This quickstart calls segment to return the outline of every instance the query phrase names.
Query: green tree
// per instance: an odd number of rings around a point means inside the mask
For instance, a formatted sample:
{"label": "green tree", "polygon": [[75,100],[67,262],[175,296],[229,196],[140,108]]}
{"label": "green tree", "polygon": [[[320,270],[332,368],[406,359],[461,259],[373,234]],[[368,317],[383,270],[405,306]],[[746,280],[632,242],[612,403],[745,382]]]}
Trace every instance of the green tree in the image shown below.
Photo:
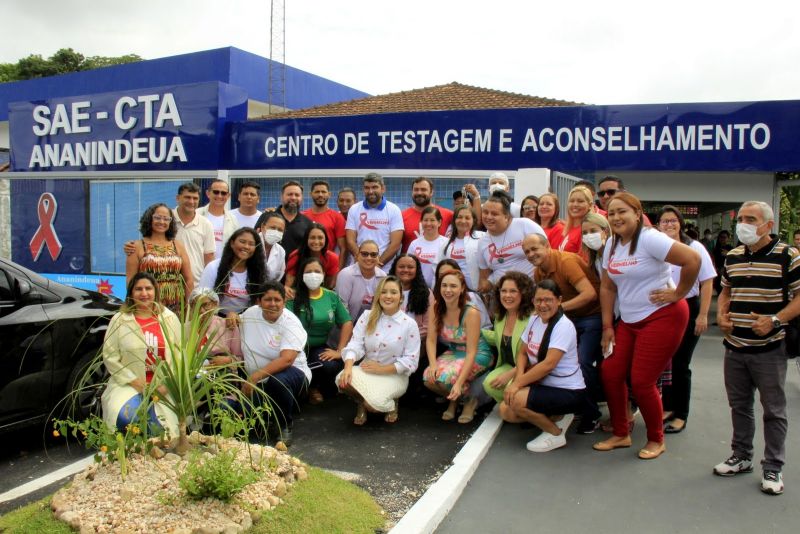
{"label": "green tree", "polygon": [[798,181],[797,186],[785,186],[781,187],[780,211],[780,225],[779,234],[781,238],[791,243],[794,230],[800,228],[800,172],[787,172],[783,173],[777,173],[777,180],[783,180]]}
{"label": "green tree", "polygon": [[129,54],[116,57],[94,56],[86,57],[70,48],[62,48],[47,59],[38,54],[32,54],[14,63],[0,63],[0,82],[6,82],[24,80],[87,70],[121,64],[142,61],[141,57],[135,54]]}

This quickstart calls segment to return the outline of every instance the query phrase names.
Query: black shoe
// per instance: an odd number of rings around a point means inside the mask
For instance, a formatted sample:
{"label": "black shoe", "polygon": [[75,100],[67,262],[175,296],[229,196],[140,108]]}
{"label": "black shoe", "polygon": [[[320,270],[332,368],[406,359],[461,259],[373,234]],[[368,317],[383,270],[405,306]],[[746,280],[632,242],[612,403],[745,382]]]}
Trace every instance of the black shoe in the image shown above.
{"label": "black shoe", "polygon": [[664,434],[674,434],[681,433],[686,427],[689,421],[684,420],[683,426],[679,427],[674,426],[674,419],[668,419],[664,425]]}
{"label": "black shoe", "polygon": [[582,418],[576,429],[576,434],[582,434],[586,435],[594,433],[599,426],[599,419],[586,418]]}

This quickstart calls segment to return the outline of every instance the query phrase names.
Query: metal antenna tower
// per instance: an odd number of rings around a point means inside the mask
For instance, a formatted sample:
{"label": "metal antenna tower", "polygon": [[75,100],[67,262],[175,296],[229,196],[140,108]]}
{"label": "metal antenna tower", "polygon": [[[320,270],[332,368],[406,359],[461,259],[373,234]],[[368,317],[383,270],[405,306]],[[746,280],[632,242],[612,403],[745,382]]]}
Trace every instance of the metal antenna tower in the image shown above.
{"label": "metal antenna tower", "polygon": [[285,26],[285,0],[271,0],[270,27],[270,42],[268,76],[268,101],[270,114],[281,111],[286,109]]}

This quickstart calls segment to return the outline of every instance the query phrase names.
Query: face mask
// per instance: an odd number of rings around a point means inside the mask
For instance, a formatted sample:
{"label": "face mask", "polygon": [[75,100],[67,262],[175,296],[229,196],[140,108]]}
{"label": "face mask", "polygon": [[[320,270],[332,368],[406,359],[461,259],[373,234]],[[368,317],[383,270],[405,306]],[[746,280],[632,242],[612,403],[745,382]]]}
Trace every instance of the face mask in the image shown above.
{"label": "face mask", "polygon": [[590,249],[596,251],[600,249],[603,245],[602,238],[600,233],[591,233],[582,235],[582,243]]}
{"label": "face mask", "polygon": [[269,246],[273,245],[281,241],[284,233],[277,230],[272,229],[268,229],[264,234],[264,239]]}
{"label": "face mask", "polygon": [[317,289],[321,286],[324,279],[324,275],[320,273],[304,273],[303,276],[303,281],[308,288],[313,291]]}
{"label": "face mask", "polygon": [[736,233],[740,242],[748,246],[756,243],[760,240],[761,236],[758,235],[758,226],[746,223],[739,223],[736,227]]}
{"label": "face mask", "polygon": [[505,187],[502,183],[496,183],[489,186],[489,193],[492,194],[498,191],[506,192]]}

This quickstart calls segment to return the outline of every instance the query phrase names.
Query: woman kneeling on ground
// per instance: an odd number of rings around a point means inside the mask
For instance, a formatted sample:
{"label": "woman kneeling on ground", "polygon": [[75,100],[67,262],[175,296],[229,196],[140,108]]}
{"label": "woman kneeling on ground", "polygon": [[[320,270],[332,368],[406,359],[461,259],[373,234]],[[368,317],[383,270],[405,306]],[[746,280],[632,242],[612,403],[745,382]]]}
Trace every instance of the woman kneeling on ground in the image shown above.
{"label": "woman kneeling on ground", "polygon": [[577,354],[577,334],[574,326],[561,309],[561,293],[558,285],[551,280],[547,279],[539,283],[535,291],[534,303],[537,314],[531,317],[527,326],[521,335],[521,346],[518,352],[515,379],[505,388],[504,399],[500,406],[500,414],[505,421],[514,423],[529,422],[542,430],[541,434],[526,445],[530,452],[546,452],[566,445],[565,433],[574,417],[574,413],[582,409],[586,392]]}
{"label": "woman kneeling on ground", "polygon": [[[480,313],[466,301],[468,290],[464,276],[460,271],[453,271],[441,275],[437,280],[434,291],[435,302],[434,311],[429,317],[427,344],[427,353],[429,365],[424,374],[424,383],[431,391],[450,400],[447,410],[441,415],[444,421],[454,420],[458,401],[462,396],[468,398],[457,422],[465,424],[473,420],[478,401],[477,397],[470,394],[470,383],[489,368],[492,363],[491,349],[480,333]],[[437,357],[437,341],[448,348]]]}
{"label": "woman kneeling on ground", "polygon": [[[354,424],[361,426],[367,421],[367,411],[385,413],[384,421],[394,423],[398,418],[398,400],[405,392],[408,386],[409,377],[417,368],[420,350],[420,337],[416,322],[401,311],[402,297],[402,285],[395,276],[387,276],[380,281],[376,289],[376,298],[369,313],[365,313],[358,319],[351,339],[341,354],[346,366],[336,379],[341,391],[356,399],[358,406]],[[354,364],[361,359],[360,365]]]}

